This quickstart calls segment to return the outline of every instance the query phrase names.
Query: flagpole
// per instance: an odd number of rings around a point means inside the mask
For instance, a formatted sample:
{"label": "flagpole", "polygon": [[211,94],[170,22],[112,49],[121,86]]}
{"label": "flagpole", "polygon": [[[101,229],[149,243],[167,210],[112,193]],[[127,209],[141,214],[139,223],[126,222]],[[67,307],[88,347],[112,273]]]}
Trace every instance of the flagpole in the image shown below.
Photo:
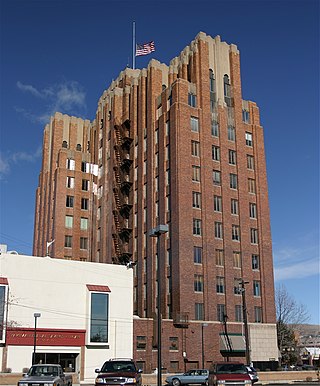
{"label": "flagpole", "polygon": [[132,50],[132,61],[133,69],[135,69],[135,21],[133,21],[133,35]]}

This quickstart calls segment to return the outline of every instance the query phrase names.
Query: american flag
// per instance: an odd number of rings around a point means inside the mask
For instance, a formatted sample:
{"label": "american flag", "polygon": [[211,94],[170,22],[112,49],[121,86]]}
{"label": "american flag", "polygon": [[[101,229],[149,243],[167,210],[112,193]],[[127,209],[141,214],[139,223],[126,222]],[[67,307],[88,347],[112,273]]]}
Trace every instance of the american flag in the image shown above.
{"label": "american flag", "polygon": [[155,49],[154,41],[150,41],[152,42],[141,44],[137,44],[136,47],[136,52],[135,56],[147,55],[156,50]]}

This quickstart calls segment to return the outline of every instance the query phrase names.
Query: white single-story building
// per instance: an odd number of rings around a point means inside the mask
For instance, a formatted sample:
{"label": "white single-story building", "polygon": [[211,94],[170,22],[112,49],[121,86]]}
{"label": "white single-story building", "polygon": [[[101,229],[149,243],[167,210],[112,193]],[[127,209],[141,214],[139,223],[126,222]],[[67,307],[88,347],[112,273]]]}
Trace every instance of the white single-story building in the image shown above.
{"label": "white single-story building", "polygon": [[92,381],[95,377],[95,369],[101,367],[104,361],[116,357],[133,357],[133,311],[132,307],[133,285],[133,271],[125,266],[57,259],[46,257],[37,257],[6,253],[0,253],[0,363],[2,372],[9,368],[13,372],[20,372],[31,366],[33,360],[37,363],[60,363],[66,370],[78,373],[80,381]]}

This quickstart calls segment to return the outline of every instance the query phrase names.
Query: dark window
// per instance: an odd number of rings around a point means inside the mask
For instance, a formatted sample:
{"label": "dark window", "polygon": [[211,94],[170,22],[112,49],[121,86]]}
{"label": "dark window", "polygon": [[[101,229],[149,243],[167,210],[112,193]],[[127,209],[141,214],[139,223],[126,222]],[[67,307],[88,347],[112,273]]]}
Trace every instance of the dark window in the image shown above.
{"label": "dark window", "polygon": [[255,270],[259,270],[260,266],[259,261],[259,255],[253,254],[252,257],[252,269]]}
{"label": "dark window", "polygon": [[188,102],[189,106],[194,107],[196,107],[197,102],[196,100],[196,96],[195,94],[189,93],[188,96]]}
{"label": "dark window", "polygon": [[217,238],[222,239],[223,237],[223,232],[222,223],[220,222],[215,222],[215,238]]}
{"label": "dark window", "polygon": [[81,209],[84,210],[88,210],[89,204],[89,200],[86,198],[81,198]]}
{"label": "dark window", "polygon": [[66,207],[71,208],[73,208],[74,204],[74,197],[72,196],[66,196]]}
{"label": "dark window", "polygon": [[203,276],[201,275],[195,274],[194,277],[194,291],[197,292],[203,292]]}
{"label": "dark window", "polygon": [[65,236],[65,242],[64,246],[68,248],[72,248],[72,236],[66,235]]}
{"label": "dark window", "polygon": [[196,235],[201,236],[201,220],[199,219],[193,219],[193,235]]}
{"label": "dark window", "polygon": [[216,121],[212,121],[211,129],[212,131],[212,136],[217,137],[219,137],[219,123]]}
{"label": "dark window", "polygon": [[225,316],[226,315],[225,310],[225,305],[223,304],[217,304],[217,320],[221,322],[224,322]]}
{"label": "dark window", "polygon": [[242,305],[236,305],[235,308],[235,321],[238,322],[242,322],[243,320],[243,314]]}
{"label": "dark window", "polygon": [[196,166],[194,164],[192,167],[192,180],[196,182],[200,182],[200,166]]}
{"label": "dark window", "polygon": [[216,161],[220,161],[220,148],[216,146],[212,146],[212,159]]}
{"label": "dark window", "polygon": [[193,201],[192,206],[193,204],[193,208],[201,208],[201,193],[199,192],[192,192],[193,196]]}
{"label": "dark window", "polygon": [[194,263],[201,264],[202,262],[202,248],[200,247],[196,247],[195,245],[194,250]]}
{"label": "dark window", "polygon": [[88,238],[84,237],[80,237],[80,249],[87,250],[88,248]]}
{"label": "dark window", "polygon": [[248,132],[245,133],[246,145],[252,147],[253,142],[252,139],[252,134]]}
{"label": "dark window", "polygon": [[222,294],[226,293],[225,292],[225,281],[224,277],[220,276],[217,276],[216,279],[216,292]]}
{"label": "dark window", "polygon": [[255,306],[254,309],[255,322],[258,323],[262,323],[262,308],[257,306]]}
{"label": "dark window", "polygon": [[204,307],[203,303],[195,303],[195,320],[204,320]]}
{"label": "dark window", "polygon": [[107,293],[91,293],[91,302],[90,325],[90,342],[94,342],[107,343],[108,341],[108,318],[109,296]]}
{"label": "dark window", "polygon": [[241,285],[242,279],[240,278],[234,278],[234,294],[240,295],[242,294],[242,290]]}
{"label": "dark window", "polygon": [[254,296],[256,296],[260,297],[261,295],[261,286],[260,281],[254,280],[253,283],[253,292]]}
{"label": "dark window", "polygon": [[249,111],[245,110],[242,110],[242,118],[243,122],[248,123],[250,123],[250,116]]}
{"label": "dark window", "polygon": [[216,196],[215,194],[214,199],[214,211],[221,212],[222,212],[222,197],[220,196]]}
{"label": "dark window", "polygon": [[191,144],[191,152],[192,156],[199,157],[200,155],[200,143],[197,141],[193,141],[192,139]]}
{"label": "dark window", "polygon": [[137,342],[136,347],[139,350],[145,350],[146,348],[146,336],[137,336],[136,339]]}
{"label": "dark window", "polygon": [[225,102],[229,108],[233,106],[231,95],[231,87],[228,75],[224,75],[224,96]]}
{"label": "dark window", "polygon": [[169,343],[170,341],[169,350],[179,350],[178,339],[178,337],[169,337]]}
{"label": "dark window", "polygon": [[236,241],[240,241],[240,227],[237,225],[232,225],[232,240]]}
{"label": "dark window", "polygon": [[234,165],[236,165],[236,151],[232,150],[229,150],[229,164]]}
{"label": "dark window", "polygon": [[237,175],[235,174],[230,174],[230,188],[235,189],[237,189]]}
{"label": "dark window", "polygon": [[82,190],[84,191],[88,191],[89,189],[89,180],[87,180],[83,179],[82,182]]}
{"label": "dark window", "polygon": [[213,170],[213,184],[216,185],[221,185],[221,172],[216,170]]}

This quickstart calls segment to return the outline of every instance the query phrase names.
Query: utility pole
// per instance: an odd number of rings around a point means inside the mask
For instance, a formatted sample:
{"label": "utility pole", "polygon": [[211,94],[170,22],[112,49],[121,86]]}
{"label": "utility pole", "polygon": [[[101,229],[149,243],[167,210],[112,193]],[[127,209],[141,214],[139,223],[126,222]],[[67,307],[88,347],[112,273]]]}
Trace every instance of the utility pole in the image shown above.
{"label": "utility pole", "polygon": [[241,280],[240,284],[241,286],[242,303],[243,313],[243,318],[244,328],[245,338],[246,350],[245,348],[246,356],[246,364],[250,366],[251,361],[250,352],[249,331],[248,328],[247,309],[246,305],[245,288],[245,284],[246,284],[250,283],[247,281]]}

